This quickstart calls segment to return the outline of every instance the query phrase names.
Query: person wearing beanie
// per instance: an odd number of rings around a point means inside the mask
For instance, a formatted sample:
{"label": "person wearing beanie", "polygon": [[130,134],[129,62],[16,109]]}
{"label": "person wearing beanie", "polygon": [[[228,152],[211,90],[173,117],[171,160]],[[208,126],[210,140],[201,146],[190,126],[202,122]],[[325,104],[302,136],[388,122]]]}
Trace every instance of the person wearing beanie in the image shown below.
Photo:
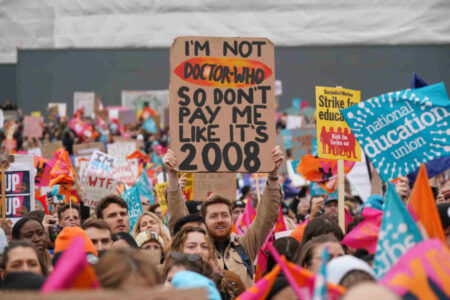
{"label": "person wearing beanie", "polygon": [[11,290],[12,291],[35,290],[37,291],[41,289],[45,281],[45,276],[31,272],[13,272],[7,274],[4,279],[0,287],[1,291]]}
{"label": "person wearing beanie", "polygon": [[172,279],[171,283],[173,287],[178,289],[199,288],[205,288],[207,291],[207,298],[210,300],[220,300],[222,299],[219,292],[216,287],[213,281],[202,275],[191,271],[187,271],[183,270],[185,271],[180,271],[175,274]]}
{"label": "person wearing beanie", "polygon": [[207,230],[204,219],[201,215],[194,214],[190,214],[185,216],[184,216],[177,220],[175,223],[173,231],[173,236],[175,236],[182,228],[189,227],[199,227],[207,231]]}
{"label": "person wearing beanie", "polygon": [[163,240],[160,235],[152,231],[146,231],[139,233],[135,239],[138,246],[144,254],[148,255],[151,259],[151,262],[156,265],[160,264],[164,253],[164,244]]}
{"label": "person wearing beanie", "polygon": [[85,240],[85,250],[87,253],[91,253],[98,257],[98,253],[94,246],[94,245],[87,235],[85,231],[79,227],[75,226],[76,227],[67,227],[62,230],[58,236],[55,241],[54,253],[56,254],[63,251],[67,249],[71,243],[74,237],[79,236]]}
{"label": "person wearing beanie", "polygon": [[326,267],[327,276],[327,280],[332,283],[341,285],[346,288],[349,288],[358,284],[369,281],[376,282],[375,275],[374,271],[367,263],[362,260],[350,255],[346,255],[339,257],[335,258],[328,263]]}
{"label": "person wearing beanie", "polygon": [[236,223],[237,218],[241,215],[243,214],[245,207],[246,203],[245,205],[244,201],[239,199],[239,200],[234,201],[232,205],[232,213],[233,223]]}

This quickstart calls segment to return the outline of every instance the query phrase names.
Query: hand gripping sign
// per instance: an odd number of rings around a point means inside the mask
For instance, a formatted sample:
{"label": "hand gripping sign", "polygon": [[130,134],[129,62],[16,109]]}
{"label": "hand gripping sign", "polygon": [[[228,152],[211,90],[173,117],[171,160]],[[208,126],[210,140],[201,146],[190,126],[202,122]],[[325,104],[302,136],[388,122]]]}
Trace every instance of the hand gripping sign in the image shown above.
{"label": "hand gripping sign", "polygon": [[170,146],[177,158],[179,171],[194,172],[246,172],[251,173],[272,171],[274,167],[271,152],[275,144],[274,61],[274,46],[268,39],[258,38],[181,37],[177,37],[172,44],[170,60],[170,80],[169,99],[170,121]]}

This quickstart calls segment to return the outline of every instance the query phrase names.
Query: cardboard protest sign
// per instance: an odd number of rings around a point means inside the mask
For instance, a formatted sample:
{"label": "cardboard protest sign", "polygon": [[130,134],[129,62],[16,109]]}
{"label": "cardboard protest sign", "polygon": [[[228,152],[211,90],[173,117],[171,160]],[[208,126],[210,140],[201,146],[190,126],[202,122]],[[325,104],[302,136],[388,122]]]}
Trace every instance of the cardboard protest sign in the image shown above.
{"label": "cardboard protest sign", "polygon": [[4,120],[4,121],[8,122],[9,121],[17,121],[19,117],[19,115],[17,110],[5,110],[4,112],[3,110]]}
{"label": "cardboard protest sign", "polygon": [[47,108],[47,116],[49,121],[53,121],[53,122],[57,120],[59,114],[58,113],[58,106],[55,105]]}
{"label": "cardboard protest sign", "polygon": [[193,200],[199,201],[203,201],[207,199],[210,193],[216,194],[226,198],[231,201],[236,200],[236,191],[237,187],[236,174],[232,173],[228,174],[206,173],[194,173]]}
{"label": "cardboard protest sign", "polygon": [[128,142],[124,142],[109,144],[107,146],[108,154],[115,158],[115,163],[113,177],[118,181],[123,182],[129,185],[133,185],[134,181],[137,179],[138,169],[138,159],[127,159],[126,157],[130,155],[137,149],[135,140]]}
{"label": "cardboard protest sign", "polygon": [[174,39],[171,49],[170,64],[170,90],[169,94],[170,110],[170,134],[171,148],[177,157],[180,171],[197,172],[271,172],[274,167],[271,152],[275,145],[275,138],[274,53],[273,45],[268,39],[258,38],[181,37]]}
{"label": "cardboard protest sign", "polygon": [[35,137],[36,138],[41,138],[43,133],[43,117],[31,116],[25,116],[24,119],[23,137],[27,137],[31,138]]}
{"label": "cardboard protest sign", "polygon": [[[56,151],[58,149],[62,147],[63,147],[63,145],[61,141],[58,141],[56,142],[41,144],[40,148],[41,150],[42,157],[49,159],[51,159]],[[76,146],[75,144],[74,147]]]}
{"label": "cardboard protest sign", "polygon": [[14,223],[22,217],[26,213],[34,210],[34,175],[33,171],[34,167],[32,165],[22,162],[10,163],[10,167],[6,170],[5,174],[6,186],[5,184],[6,206],[6,218],[10,219]]}
{"label": "cardboard protest sign", "polygon": [[113,178],[109,177],[99,176],[91,174],[87,174],[83,183],[83,204],[88,207],[95,208],[98,202],[104,197],[108,195],[113,194],[113,190],[116,186],[116,182]]}
{"label": "cardboard protest sign", "polygon": [[114,169],[115,163],[115,159],[114,157],[107,154],[99,151],[95,151],[92,155],[88,165],[85,172],[84,177],[89,174],[96,175],[100,175],[98,176],[104,175],[108,176],[112,174]]}
{"label": "cardboard protest sign", "polygon": [[450,252],[442,242],[437,239],[429,239],[418,244],[405,253],[386,275],[381,279],[380,284],[387,286],[404,299],[450,299]]}
{"label": "cardboard protest sign", "polygon": [[124,125],[133,125],[136,121],[136,111],[134,110],[123,110],[118,112],[118,119],[121,124]]}
{"label": "cardboard protest sign", "polygon": [[421,163],[427,162],[435,158],[450,155],[450,149],[448,138],[450,131],[448,126],[449,118],[450,102],[444,84],[440,83],[417,89],[410,89],[387,93],[377,97],[372,98],[352,107],[342,110],[342,114],[380,176],[385,182],[392,179],[409,174],[420,167]]}
{"label": "cardboard protest sign", "polygon": [[88,117],[92,116],[94,112],[95,98],[95,93],[93,92],[75,92],[74,95],[74,112],[76,112],[79,108],[83,107],[83,112],[84,116]]}
{"label": "cardboard protest sign", "polygon": [[55,105],[57,108],[57,115],[60,117],[66,117],[67,115],[67,104],[65,103],[48,103],[47,110],[48,110],[54,107]]}
{"label": "cardboard protest sign", "polygon": [[80,158],[84,158],[88,160],[90,160],[92,155],[95,151],[99,151],[103,152],[105,150],[103,142],[93,142],[89,143],[75,144],[73,146],[73,154],[75,158],[75,166],[79,168],[79,160]]}
{"label": "cardboard protest sign", "polygon": [[287,130],[289,129],[282,130],[282,135],[284,139],[284,145],[289,147],[291,154],[294,159],[299,159],[303,156],[308,154],[312,154],[312,142],[316,134],[316,129],[297,129]]}
{"label": "cardboard protest sign", "polygon": [[127,203],[128,207],[128,212],[130,223],[130,234],[131,234],[139,216],[143,214],[143,209],[138,189],[135,185],[133,187],[125,191],[121,196]]}
{"label": "cardboard protest sign", "polygon": [[324,158],[357,161],[361,161],[361,149],[349,127],[345,121],[339,110],[344,109],[360,102],[360,91],[340,88],[324,87],[316,86],[316,106],[317,128],[317,133],[318,151],[319,157]]}
{"label": "cardboard protest sign", "polygon": [[100,289],[78,290],[73,289],[48,293],[36,293],[36,291],[28,292],[22,292],[16,291],[12,293],[2,293],[2,300],[15,300],[19,299],[24,300],[90,300],[94,299],[99,300],[121,300],[126,298],[128,300],[140,300],[144,299],[149,300],[174,299],[181,300],[207,300],[207,290],[203,288],[187,289],[172,289],[152,288],[148,289],[142,288],[137,289],[117,290]]}

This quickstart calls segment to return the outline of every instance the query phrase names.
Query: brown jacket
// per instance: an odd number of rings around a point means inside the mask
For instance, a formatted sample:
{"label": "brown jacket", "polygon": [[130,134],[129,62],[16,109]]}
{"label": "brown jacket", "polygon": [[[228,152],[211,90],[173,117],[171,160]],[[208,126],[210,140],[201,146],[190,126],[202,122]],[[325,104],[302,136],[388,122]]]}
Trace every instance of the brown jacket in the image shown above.
{"label": "brown jacket", "polygon": [[[226,249],[224,257],[216,250],[216,255],[219,265],[223,269],[227,269],[238,274],[247,288],[254,284],[253,280],[247,271],[247,267],[238,253],[234,248],[240,244],[244,248],[246,253],[253,265],[253,263],[260,249],[277,220],[279,212],[279,207],[282,197],[280,184],[276,181],[272,181],[268,180],[259,204],[256,211],[256,217],[251,225],[243,236],[239,236],[232,234],[231,240]],[[175,191],[168,191],[167,196],[169,219],[168,225],[171,232],[173,232],[173,228],[176,221],[180,218],[189,214],[180,190]]]}

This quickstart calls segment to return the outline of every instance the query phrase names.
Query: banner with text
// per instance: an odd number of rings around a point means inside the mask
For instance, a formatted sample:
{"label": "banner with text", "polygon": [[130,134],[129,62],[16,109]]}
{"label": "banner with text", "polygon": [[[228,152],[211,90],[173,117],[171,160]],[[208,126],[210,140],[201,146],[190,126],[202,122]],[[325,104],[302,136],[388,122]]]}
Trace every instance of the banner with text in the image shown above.
{"label": "banner with text", "polygon": [[83,204],[88,207],[95,208],[98,202],[104,197],[108,195],[113,194],[114,189],[116,186],[116,181],[110,177],[106,177],[88,174],[85,179],[83,183],[83,192],[84,200]]}
{"label": "banner with text", "polygon": [[170,135],[171,147],[178,159],[180,171],[195,172],[271,172],[274,167],[271,152],[275,145],[276,134],[275,129],[274,60],[274,46],[268,39],[258,38],[181,37],[174,39],[171,49],[170,62],[170,84],[169,95],[170,117]]}
{"label": "banner with text", "polygon": [[[22,217],[26,213],[34,210],[34,177],[30,165],[23,163],[12,163],[5,173],[5,185],[6,207],[6,217],[14,223]],[[0,192],[1,190],[1,182],[0,184]]]}
{"label": "banner with text", "polygon": [[236,174],[232,173],[228,174],[206,173],[195,173],[194,176],[194,188],[193,186],[194,195],[193,199],[197,201],[202,201],[206,200],[211,193],[219,195],[227,199],[232,202],[236,200],[236,191],[237,187]]}
{"label": "banner with text", "polygon": [[317,128],[318,156],[322,158],[337,159],[356,161],[361,161],[361,149],[349,127],[345,121],[339,110],[352,106],[360,102],[360,91],[341,88],[324,87],[316,86],[316,106]]}
{"label": "banner with text", "polygon": [[449,135],[450,131],[448,126],[450,103],[444,84],[440,83],[417,89],[410,89],[387,93],[377,97],[372,98],[352,107],[342,110],[344,117],[367,156],[384,182],[410,173],[419,168],[421,163],[427,162],[435,158],[450,155]]}
{"label": "banner with text", "polygon": [[137,178],[138,170],[138,159],[127,159],[126,157],[132,154],[136,149],[136,141],[131,141],[129,142],[121,142],[109,144],[107,146],[108,154],[115,158],[114,172],[113,176],[117,181],[125,183],[132,186]]}

